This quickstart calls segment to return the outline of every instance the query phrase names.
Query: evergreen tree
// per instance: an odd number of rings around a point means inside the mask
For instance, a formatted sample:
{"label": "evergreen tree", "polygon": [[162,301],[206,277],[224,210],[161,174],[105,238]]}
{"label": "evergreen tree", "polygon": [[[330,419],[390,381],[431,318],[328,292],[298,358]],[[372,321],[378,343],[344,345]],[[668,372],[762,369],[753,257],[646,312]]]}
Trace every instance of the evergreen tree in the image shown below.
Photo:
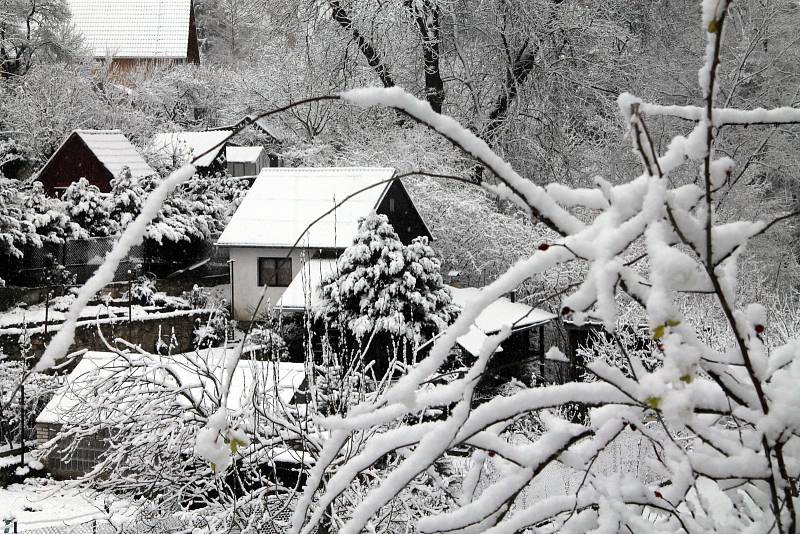
{"label": "evergreen tree", "polygon": [[373,214],[362,220],[352,246],[345,250],[337,263],[337,271],[321,282],[322,301],[316,316],[362,344],[373,334],[385,334],[412,344],[418,344],[436,335],[455,319],[457,312],[449,292],[444,286],[440,272],[440,262],[429,245],[426,237],[418,237],[408,246],[403,245],[385,215]]}
{"label": "evergreen tree", "polygon": [[111,217],[111,209],[108,201],[96,186],[90,184],[86,178],[80,178],[77,182],[73,182],[65,191],[61,198],[66,205],[67,213],[71,220],[85,230],[91,237],[101,237],[113,235],[117,232],[117,224]]}
{"label": "evergreen tree", "polygon": [[110,214],[111,219],[117,224],[120,230],[124,229],[141,211],[142,206],[147,196],[152,189],[145,189],[146,184],[143,180],[133,177],[129,168],[125,166],[117,177],[111,180],[111,185],[112,189],[111,193]]}

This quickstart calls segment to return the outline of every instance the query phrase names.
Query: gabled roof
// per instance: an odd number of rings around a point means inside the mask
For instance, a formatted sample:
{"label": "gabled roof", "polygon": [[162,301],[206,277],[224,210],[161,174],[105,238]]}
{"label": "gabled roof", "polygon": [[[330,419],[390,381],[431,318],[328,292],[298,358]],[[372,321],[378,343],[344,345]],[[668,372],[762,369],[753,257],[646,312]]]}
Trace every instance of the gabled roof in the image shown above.
{"label": "gabled roof", "polygon": [[82,35],[84,44],[95,57],[187,59],[192,4],[192,0],[67,0],[72,15],[71,21],[78,33]]}
{"label": "gabled roof", "polygon": [[159,133],[154,136],[149,149],[154,157],[161,159],[167,164],[177,163],[182,164],[214,147],[212,151],[202,157],[195,163],[195,167],[208,167],[213,163],[225,147],[225,142],[232,132],[228,130],[214,130],[216,131]]}
{"label": "gabled roof", "polygon": [[[216,244],[224,246],[263,247],[290,247],[303,235],[301,246],[315,248],[345,248],[351,245],[357,232],[358,220],[377,208],[387,191],[395,172],[393,168],[346,167],[330,168],[266,168],[262,170]],[[303,233],[310,224],[340,202],[344,201],[349,195],[355,195],[319,221],[304,236]]]}
{"label": "gabled roof", "polygon": [[118,176],[123,167],[129,167],[133,177],[153,175],[157,172],[148,164],[120,130],[74,130],[65,140],[45,164],[40,173],[60,154],[62,148],[73,135],[78,136],[101,163],[114,177]]}
{"label": "gabled roof", "polygon": [[257,162],[259,158],[265,151],[262,146],[254,146],[238,147],[228,146],[226,149],[226,159],[228,162],[245,163],[250,163]]}

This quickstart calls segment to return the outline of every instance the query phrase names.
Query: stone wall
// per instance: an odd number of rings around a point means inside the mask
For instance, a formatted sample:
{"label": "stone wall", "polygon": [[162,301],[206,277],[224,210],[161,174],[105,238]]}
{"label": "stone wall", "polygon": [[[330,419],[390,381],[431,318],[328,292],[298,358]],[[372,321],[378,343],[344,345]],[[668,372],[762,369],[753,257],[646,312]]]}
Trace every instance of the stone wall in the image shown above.
{"label": "stone wall", "polygon": [[[99,351],[108,351],[102,337],[112,345],[115,339],[120,338],[140,346],[146,351],[154,351],[159,338],[168,345],[173,332],[177,346],[172,352],[185,352],[193,350],[194,331],[198,325],[207,322],[212,312],[208,310],[189,310],[156,314],[129,322],[125,318],[99,319],[99,334],[97,321],[82,321],[76,329],[75,338],[69,352],[85,349]],[[12,358],[20,357],[19,340],[21,332],[17,329],[0,330],[0,348],[4,354]],[[33,356],[42,354],[46,345],[58,329],[58,325],[50,325],[46,335],[41,327],[29,330]]]}

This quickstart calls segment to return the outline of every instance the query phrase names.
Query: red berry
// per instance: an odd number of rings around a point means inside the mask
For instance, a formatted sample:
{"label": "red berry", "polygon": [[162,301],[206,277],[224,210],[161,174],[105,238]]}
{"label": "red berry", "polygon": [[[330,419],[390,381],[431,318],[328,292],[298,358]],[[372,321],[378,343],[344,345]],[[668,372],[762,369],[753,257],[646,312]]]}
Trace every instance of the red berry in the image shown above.
{"label": "red berry", "polygon": [[725,172],[726,177],[729,178],[732,176],[732,169],[728,168]]}
{"label": "red berry", "polygon": [[657,490],[654,493],[656,498],[663,499],[663,496],[661,492]]}
{"label": "red berry", "polygon": [[572,309],[566,306],[562,308],[561,313],[562,316],[568,315],[572,313],[573,311]]}
{"label": "red berry", "polygon": [[758,334],[762,334],[765,330],[765,326],[760,324],[756,324],[754,328],[756,333]]}
{"label": "red berry", "polygon": [[494,451],[488,451],[487,453],[489,457],[494,457],[496,454],[496,452]]}
{"label": "red berry", "polygon": [[656,345],[658,350],[662,352],[664,351],[664,346],[661,342],[657,342],[657,344]]}
{"label": "red berry", "polygon": [[543,251],[544,251],[548,250],[550,246],[549,244],[545,242],[546,243],[542,243],[538,246],[538,250]]}

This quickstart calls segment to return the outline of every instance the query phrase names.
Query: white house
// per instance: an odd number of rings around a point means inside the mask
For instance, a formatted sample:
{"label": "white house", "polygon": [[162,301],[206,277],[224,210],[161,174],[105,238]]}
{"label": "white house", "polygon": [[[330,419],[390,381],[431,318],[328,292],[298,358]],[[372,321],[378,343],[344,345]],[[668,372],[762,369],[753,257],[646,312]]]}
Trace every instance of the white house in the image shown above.
{"label": "white house", "polygon": [[231,279],[234,319],[246,321],[276,305],[280,305],[285,309],[305,309],[305,299],[314,298],[314,291],[321,277],[333,268],[335,261],[344,249],[351,245],[357,231],[358,221],[373,211],[386,215],[403,242],[408,243],[417,236],[432,237],[429,230],[401,182],[392,179],[396,171],[391,168],[263,168],[216,244],[228,249],[232,267]]}
{"label": "white house", "polygon": [[168,166],[180,166],[199,156],[195,164],[199,172],[208,174],[224,170],[226,166],[226,151],[231,131],[227,130],[215,130],[211,131],[185,132],[172,132],[158,133],[153,137],[148,150],[153,158]]}

